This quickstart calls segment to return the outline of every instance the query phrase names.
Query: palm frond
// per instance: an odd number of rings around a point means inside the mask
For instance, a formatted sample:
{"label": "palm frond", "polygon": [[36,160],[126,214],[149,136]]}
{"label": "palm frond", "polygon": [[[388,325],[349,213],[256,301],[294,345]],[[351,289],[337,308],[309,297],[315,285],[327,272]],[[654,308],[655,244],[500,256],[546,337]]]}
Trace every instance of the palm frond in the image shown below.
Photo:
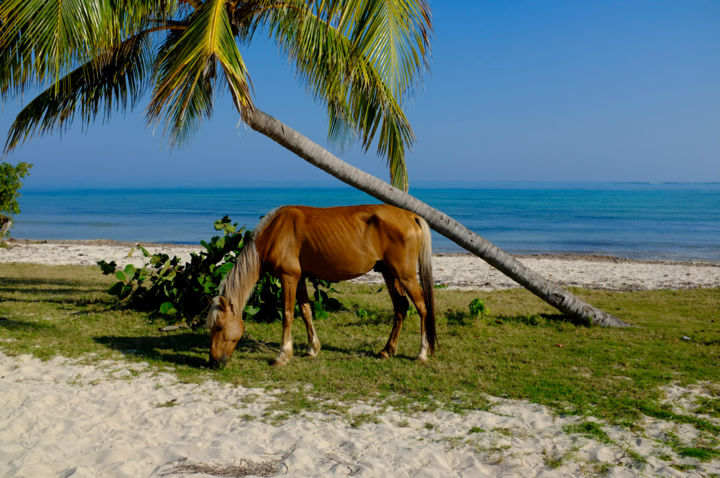
{"label": "palm frond", "polygon": [[100,23],[99,13],[103,0],[6,0],[0,3],[0,59],[3,63],[0,73],[0,91],[4,92],[22,90],[30,81],[43,82],[48,78],[55,79],[61,78],[79,61],[85,59],[86,45],[92,42],[92,32],[97,31]]}
{"label": "palm frond", "polygon": [[225,0],[208,0],[189,18],[187,28],[181,35],[175,34],[163,50],[156,65],[156,87],[147,111],[148,121],[164,121],[165,132],[170,135],[172,145],[178,145],[196,130],[203,117],[208,117],[212,115],[213,85],[217,75],[218,63],[237,109],[241,112],[246,108],[252,108],[247,72],[234,38]]}
{"label": "palm frond", "polygon": [[365,149],[369,149],[378,132],[377,143],[377,153],[387,158],[392,184],[402,189],[407,189],[407,174],[405,160],[405,151],[414,141],[414,135],[398,99],[373,61],[347,37],[315,13],[296,7],[275,10],[268,17],[269,28],[289,58],[294,62],[299,76],[318,100],[327,102],[330,121],[329,135],[331,139],[346,140],[349,129],[359,136]]}
{"label": "palm frond", "polygon": [[[105,0],[101,3],[103,9],[100,13],[100,29],[94,33],[96,48],[102,50],[150,28],[173,22],[178,14],[185,15],[188,8],[181,0]],[[94,45],[90,45],[91,50]]]}
{"label": "palm frond", "polygon": [[77,68],[59,81],[64,85],[61,89],[52,85],[34,99],[20,112],[11,126],[5,146],[6,153],[35,134],[44,134],[63,129],[79,114],[84,124],[89,124],[102,113],[107,120],[112,111],[134,106],[142,96],[148,85],[152,54],[148,34],[141,34],[127,40],[116,47],[96,57],[91,61]]}
{"label": "palm frond", "polygon": [[0,96],[22,92],[27,87],[53,83],[56,89],[64,87],[61,78],[70,78],[70,72],[97,56],[101,56],[127,39],[136,35],[145,29],[151,18],[161,20],[169,18],[178,8],[178,1],[154,0],[3,0],[0,4]]}
{"label": "palm frond", "polygon": [[422,70],[428,68],[428,59],[430,52],[430,37],[432,30],[430,8],[425,0],[335,0],[318,4],[318,9],[327,13],[327,17],[338,30],[351,41],[354,49],[360,51],[374,66],[394,96],[400,100],[414,84]]}

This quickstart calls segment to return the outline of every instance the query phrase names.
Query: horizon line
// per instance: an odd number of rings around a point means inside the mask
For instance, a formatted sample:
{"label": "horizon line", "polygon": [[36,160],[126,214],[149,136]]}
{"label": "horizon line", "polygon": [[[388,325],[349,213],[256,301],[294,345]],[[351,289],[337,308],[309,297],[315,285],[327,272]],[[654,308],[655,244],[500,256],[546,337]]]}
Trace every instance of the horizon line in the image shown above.
{"label": "horizon line", "polygon": [[[23,185],[22,192],[78,191],[118,191],[199,190],[235,190],[242,189],[246,190],[269,189],[342,189],[347,188],[362,191],[348,184],[319,181],[261,181],[253,183],[242,183],[235,185],[221,185],[163,184],[155,186],[146,184],[106,185],[91,186],[78,184],[74,185]],[[419,180],[411,183],[410,191],[417,189],[476,189],[501,186],[557,186],[626,185],[669,186],[676,185],[700,186],[720,185],[720,181],[609,181],[571,180],[486,180],[482,181],[462,180],[445,181],[441,180]]]}

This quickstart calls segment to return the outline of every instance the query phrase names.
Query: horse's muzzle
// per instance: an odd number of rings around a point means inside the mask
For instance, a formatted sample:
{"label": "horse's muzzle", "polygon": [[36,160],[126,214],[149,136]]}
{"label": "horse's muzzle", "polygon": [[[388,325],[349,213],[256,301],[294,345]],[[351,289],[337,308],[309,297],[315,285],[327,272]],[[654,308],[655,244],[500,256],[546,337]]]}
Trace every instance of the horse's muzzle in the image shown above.
{"label": "horse's muzzle", "polygon": [[225,364],[225,360],[220,361],[215,359],[211,356],[210,355],[209,362],[209,366],[212,370],[216,370]]}

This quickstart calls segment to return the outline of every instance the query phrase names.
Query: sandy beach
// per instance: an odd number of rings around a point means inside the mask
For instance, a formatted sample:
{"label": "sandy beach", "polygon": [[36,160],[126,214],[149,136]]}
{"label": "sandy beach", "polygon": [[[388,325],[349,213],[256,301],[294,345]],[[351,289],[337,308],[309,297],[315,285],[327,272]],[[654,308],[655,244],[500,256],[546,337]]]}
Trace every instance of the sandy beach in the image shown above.
{"label": "sandy beach", "polygon": [[[408,416],[392,411],[378,413],[373,422],[354,427],[341,417],[306,412],[277,422],[265,411],[276,398],[265,391],[209,382],[198,385],[180,384],[169,374],[153,374],[141,366],[107,360],[93,366],[58,358],[45,362],[29,356],[9,357],[0,353],[0,402],[4,404],[0,420],[0,475],[11,477],[143,477],[238,476],[249,467],[264,468],[270,476],[318,477],[335,476],[382,477],[536,477],[607,476],[710,476],[720,472],[720,460],[702,463],[697,471],[683,473],[657,458],[675,454],[661,439],[671,431],[687,442],[698,434],[694,427],[648,418],[633,432],[617,427],[603,427],[614,443],[608,444],[564,431],[565,426],[580,422],[584,417],[560,416],[537,404],[492,398],[492,409],[460,415],[441,410]],[[704,394],[700,389],[668,388],[666,397],[678,408]],[[194,468],[209,471],[235,466],[236,475],[188,472]],[[351,411],[356,414],[374,412],[371,406],[359,404]],[[694,459],[676,457],[675,463],[697,464]],[[647,458],[645,463],[636,462],[633,453]],[[554,460],[562,460],[558,467],[551,467]]]}
{"label": "sandy beach", "polygon": [[[537,256],[517,256],[518,260],[544,276],[565,286],[575,286],[598,289],[622,290],[677,289],[720,286],[720,264],[697,262],[636,261],[604,256],[543,255]],[[12,241],[9,248],[0,248],[0,262],[37,263],[51,265],[69,264],[84,265],[96,265],[99,260],[114,261],[121,266],[131,263],[137,266],[144,264],[143,256],[134,248],[134,244],[96,240],[92,241]],[[516,283],[477,257],[467,254],[438,254],[433,257],[434,283],[460,289],[493,290],[518,287]],[[197,246],[163,245],[143,244],[151,253],[164,252],[189,261],[191,252],[197,252],[201,248]],[[355,280],[361,282],[383,283],[381,274],[371,272]]]}
{"label": "sandy beach", "polygon": [[[720,473],[720,461],[678,457],[667,444],[666,435],[673,432],[681,441],[690,443],[699,433],[692,425],[647,418],[634,430],[601,424],[613,444],[567,432],[567,426],[593,417],[563,416],[536,404],[490,397],[491,409],[460,414],[445,411],[408,415],[363,404],[351,404],[351,414],[373,414],[375,418],[354,428],[346,417],[308,412],[279,420],[269,408],[277,398],[265,390],[216,383],[182,384],[170,374],[154,372],[142,364],[105,360],[70,360],[60,357],[44,362],[29,355],[11,356],[0,354],[0,477],[160,477],[267,476],[450,477],[663,476],[710,476]],[[720,267],[716,264],[641,262],[602,257],[519,257],[525,264],[566,285],[623,290],[720,286]],[[95,241],[31,243],[15,242],[0,251],[0,262],[94,265],[98,260],[141,263],[141,257],[127,257],[132,245]],[[464,255],[435,255],[435,280],[451,287],[493,289],[513,287],[514,283],[475,258]],[[693,413],[696,397],[710,398],[702,384],[691,387],[670,386],[664,390],[666,402],[682,413]],[[159,245],[150,247],[185,256],[197,248]],[[681,472],[659,457],[670,457],[673,463],[694,465],[698,468]],[[368,275],[359,280],[379,282],[379,277]],[[719,419],[701,416],[719,426]]]}

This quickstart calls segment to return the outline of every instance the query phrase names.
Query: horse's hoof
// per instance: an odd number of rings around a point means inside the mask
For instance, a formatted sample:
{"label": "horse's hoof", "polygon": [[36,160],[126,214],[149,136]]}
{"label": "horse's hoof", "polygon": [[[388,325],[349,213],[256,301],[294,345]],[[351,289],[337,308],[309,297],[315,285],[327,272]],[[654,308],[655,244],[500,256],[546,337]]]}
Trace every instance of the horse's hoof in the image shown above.
{"label": "horse's hoof", "polygon": [[309,347],[308,348],[306,352],[306,356],[309,357],[316,357],[318,354],[321,348],[320,344],[318,343],[317,345]]}
{"label": "horse's hoof", "polygon": [[385,350],[383,350],[377,353],[377,358],[382,359],[387,359],[390,357],[389,353]]}
{"label": "horse's hoof", "polygon": [[281,367],[287,365],[289,361],[288,359],[284,359],[276,358],[271,364],[271,366],[276,367]]}
{"label": "horse's hoof", "polygon": [[422,364],[426,364],[427,362],[427,357],[423,356],[418,356],[416,360],[418,363]]}

